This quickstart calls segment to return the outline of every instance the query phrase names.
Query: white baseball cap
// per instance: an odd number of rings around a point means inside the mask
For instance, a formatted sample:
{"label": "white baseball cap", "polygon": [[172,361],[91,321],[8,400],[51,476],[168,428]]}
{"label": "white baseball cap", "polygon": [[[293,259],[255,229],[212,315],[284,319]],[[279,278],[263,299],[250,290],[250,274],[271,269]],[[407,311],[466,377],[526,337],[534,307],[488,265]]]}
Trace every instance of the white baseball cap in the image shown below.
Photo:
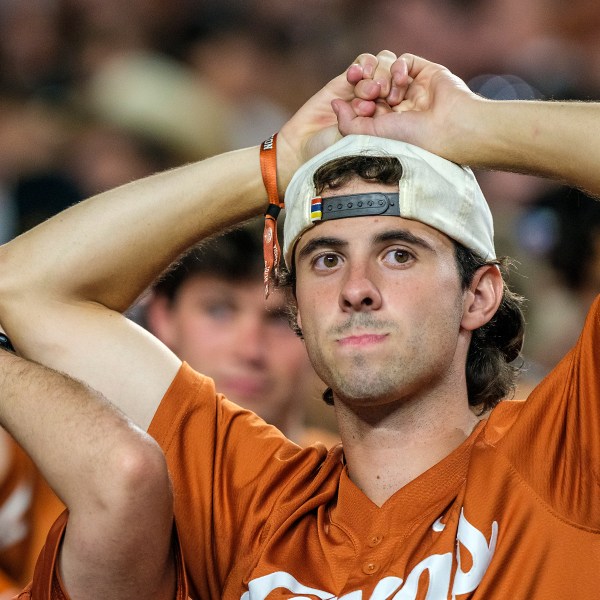
{"label": "white baseball cap", "polygon": [[[442,232],[486,260],[495,259],[493,224],[491,212],[472,170],[456,164],[411,144],[373,136],[351,135],[342,139],[304,164],[294,175],[285,193],[284,256],[287,266],[291,267],[295,245],[304,232],[322,220],[379,214],[390,214],[422,222]],[[396,157],[402,165],[402,174],[399,184],[397,202],[394,194],[374,194],[375,200],[352,201],[352,197],[345,196],[343,202],[337,202],[335,196],[322,199],[316,193],[313,177],[318,168],[334,159],[343,157],[366,156]]]}

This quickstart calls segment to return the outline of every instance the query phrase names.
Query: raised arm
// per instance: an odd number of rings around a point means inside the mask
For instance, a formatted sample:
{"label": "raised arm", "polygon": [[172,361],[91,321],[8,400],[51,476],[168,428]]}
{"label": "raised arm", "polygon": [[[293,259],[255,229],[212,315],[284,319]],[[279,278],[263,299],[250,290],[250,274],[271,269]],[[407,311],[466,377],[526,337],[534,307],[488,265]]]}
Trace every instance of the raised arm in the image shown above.
{"label": "raised arm", "polygon": [[69,519],[59,557],[61,578],[71,600],[97,598],[128,599],[134,597],[162,600],[175,598],[175,570],[170,548],[173,519],[172,499],[166,465],[162,452],[154,441],[98,394],[86,386],[63,375],[0,349],[0,424],[7,429],[30,455],[50,484],[69,508]]}
{"label": "raised arm", "polygon": [[493,101],[484,99],[470,91],[466,84],[442,66],[410,54],[403,54],[386,73],[386,65],[378,64],[377,57],[365,55],[347,71],[348,80],[355,85],[356,98],[352,101],[336,100],[334,104],[342,134],[365,133],[407,141],[459,163],[479,167],[531,173],[562,180],[600,196],[600,103],[589,102],[517,101]]}
{"label": "raised arm", "polygon": [[[263,212],[268,202],[260,171],[258,146],[218,156],[145,179],[102,194],[72,207],[0,248],[0,322],[20,354],[84,380],[118,405],[142,427],[147,428],[158,404],[179,366],[179,360],[154,338],[120,315],[163,269],[187,248],[209,234]],[[309,156],[333,141],[338,134],[331,102],[336,97],[351,99],[354,88],[342,74],[310,99],[281,130],[277,145],[279,186],[282,191],[296,168]]]}

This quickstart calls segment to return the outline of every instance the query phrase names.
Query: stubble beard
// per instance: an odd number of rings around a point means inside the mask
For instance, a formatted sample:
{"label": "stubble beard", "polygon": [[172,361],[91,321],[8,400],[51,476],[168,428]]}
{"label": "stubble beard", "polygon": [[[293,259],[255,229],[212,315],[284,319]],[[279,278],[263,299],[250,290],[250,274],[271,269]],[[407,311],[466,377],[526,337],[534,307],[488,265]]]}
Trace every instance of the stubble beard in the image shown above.
{"label": "stubble beard", "polygon": [[[429,337],[429,342],[416,330],[407,338],[401,338],[399,325],[392,321],[379,321],[367,316],[359,316],[340,326],[333,327],[327,332],[330,337],[336,338],[355,330],[360,326],[372,333],[377,331],[389,333],[398,339],[396,351],[390,347],[387,356],[373,355],[358,349],[341,360],[337,360],[326,354],[318,344],[307,344],[311,361],[322,380],[330,386],[336,398],[347,404],[358,406],[369,406],[386,404],[404,400],[432,386],[448,369],[453,352],[451,347],[443,348],[439,346],[440,340],[449,339],[442,336]],[[431,342],[437,339],[438,346],[437,351],[432,352]],[[423,330],[428,331],[427,325]]]}
{"label": "stubble beard", "polygon": [[[367,405],[377,400],[387,399],[393,400],[398,388],[399,380],[402,380],[404,367],[393,360],[382,360],[372,356],[359,349],[341,360],[328,357],[318,343],[307,343],[307,349],[313,365],[319,375],[332,389],[336,397],[343,401]],[[376,319],[370,313],[355,313],[345,323],[329,328],[326,333],[328,339],[338,339],[357,331],[367,331],[371,333],[397,334],[399,327],[395,322]]]}

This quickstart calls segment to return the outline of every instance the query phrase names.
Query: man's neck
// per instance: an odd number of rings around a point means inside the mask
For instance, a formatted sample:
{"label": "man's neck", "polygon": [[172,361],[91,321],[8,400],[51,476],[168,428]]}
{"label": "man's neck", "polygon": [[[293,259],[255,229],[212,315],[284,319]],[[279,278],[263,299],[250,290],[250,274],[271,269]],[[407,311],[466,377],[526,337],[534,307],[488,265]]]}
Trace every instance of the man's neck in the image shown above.
{"label": "man's neck", "polygon": [[374,409],[362,410],[351,409],[336,399],[336,412],[350,478],[372,502],[380,506],[397,491],[412,481],[447,456],[468,438],[479,419],[469,407],[465,399],[461,404],[444,401],[423,403],[407,401],[393,407],[391,405]]}

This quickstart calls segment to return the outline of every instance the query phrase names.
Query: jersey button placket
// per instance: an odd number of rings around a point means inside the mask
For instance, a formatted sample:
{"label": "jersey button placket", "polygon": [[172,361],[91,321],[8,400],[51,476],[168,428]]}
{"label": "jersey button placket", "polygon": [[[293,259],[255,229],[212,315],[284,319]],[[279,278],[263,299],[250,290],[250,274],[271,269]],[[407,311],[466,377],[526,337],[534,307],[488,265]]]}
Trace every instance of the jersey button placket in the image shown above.
{"label": "jersey button placket", "polygon": [[[362,565],[362,571],[367,575],[373,575],[379,571],[381,567],[381,563],[374,557],[369,557]],[[366,548],[374,549],[380,545],[382,541],[384,536],[379,533],[372,533],[367,537],[366,542]]]}

